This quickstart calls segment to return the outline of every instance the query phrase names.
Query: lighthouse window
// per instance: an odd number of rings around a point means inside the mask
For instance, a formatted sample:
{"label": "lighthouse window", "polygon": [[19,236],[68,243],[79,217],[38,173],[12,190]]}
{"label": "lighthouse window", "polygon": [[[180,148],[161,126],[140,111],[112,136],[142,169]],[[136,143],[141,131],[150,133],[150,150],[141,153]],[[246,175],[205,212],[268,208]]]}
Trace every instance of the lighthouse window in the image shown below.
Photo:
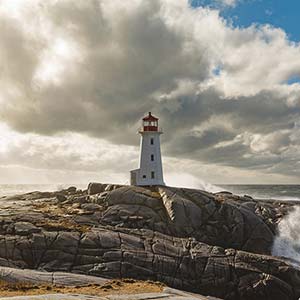
{"label": "lighthouse window", "polygon": [[143,175],[144,180],[146,177],[146,175]]}
{"label": "lighthouse window", "polygon": [[150,140],[150,144],[153,145],[154,143],[154,139],[152,137]]}
{"label": "lighthouse window", "polygon": [[155,177],[155,172],[153,170],[151,173],[151,178],[154,179]]}
{"label": "lighthouse window", "polygon": [[151,154],[151,161],[154,161],[154,154]]}

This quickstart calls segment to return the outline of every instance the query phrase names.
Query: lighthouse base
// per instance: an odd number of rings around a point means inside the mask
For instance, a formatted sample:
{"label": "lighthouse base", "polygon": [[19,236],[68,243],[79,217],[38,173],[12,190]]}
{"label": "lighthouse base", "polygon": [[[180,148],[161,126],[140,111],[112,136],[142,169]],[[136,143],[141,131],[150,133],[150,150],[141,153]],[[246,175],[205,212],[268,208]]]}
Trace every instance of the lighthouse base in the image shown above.
{"label": "lighthouse base", "polygon": [[130,184],[136,186],[149,186],[160,185],[165,186],[165,185],[164,181],[159,178],[148,178],[140,174],[140,169],[130,170]]}

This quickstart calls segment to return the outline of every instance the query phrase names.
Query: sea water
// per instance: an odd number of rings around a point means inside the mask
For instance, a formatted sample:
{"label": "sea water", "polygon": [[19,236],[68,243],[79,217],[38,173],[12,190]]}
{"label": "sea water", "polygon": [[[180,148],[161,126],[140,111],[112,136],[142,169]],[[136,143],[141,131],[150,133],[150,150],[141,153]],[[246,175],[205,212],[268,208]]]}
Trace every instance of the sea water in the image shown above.
{"label": "sea water", "polygon": [[7,196],[9,196],[17,194],[22,194],[35,191],[47,192],[51,192],[61,190],[67,188],[71,186],[75,186],[79,189],[86,189],[88,184],[0,184],[0,197]]}
{"label": "sea water", "polygon": [[220,185],[218,186],[224,188],[224,190],[229,191],[235,194],[243,196],[244,195],[248,195],[258,199],[264,199],[287,200],[300,200],[300,185]]}

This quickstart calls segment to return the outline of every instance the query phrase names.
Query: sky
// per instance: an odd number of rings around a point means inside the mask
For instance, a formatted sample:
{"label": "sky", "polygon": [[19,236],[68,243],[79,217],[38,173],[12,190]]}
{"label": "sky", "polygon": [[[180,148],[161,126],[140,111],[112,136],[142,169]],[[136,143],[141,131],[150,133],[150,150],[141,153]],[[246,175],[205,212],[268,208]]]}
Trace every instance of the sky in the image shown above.
{"label": "sky", "polygon": [[141,119],[149,110],[159,118],[165,133],[161,137],[165,180],[167,184],[195,187],[202,187],[210,183],[297,184],[300,179],[300,28],[297,24],[300,3],[296,1],[242,0],[73,0],[1,0],[0,8],[0,183],[86,183],[91,181],[129,184],[129,170],[137,168],[139,155],[139,137],[137,133]]}
{"label": "sky", "polygon": [[191,4],[193,7],[206,6],[220,10],[220,15],[231,22],[235,26],[244,27],[248,27],[254,24],[268,24],[283,29],[286,33],[289,39],[298,43],[300,39],[300,30],[298,25],[299,21],[300,2],[296,0],[284,0],[286,1],[278,0],[218,0],[214,1],[208,0],[191,0]]}

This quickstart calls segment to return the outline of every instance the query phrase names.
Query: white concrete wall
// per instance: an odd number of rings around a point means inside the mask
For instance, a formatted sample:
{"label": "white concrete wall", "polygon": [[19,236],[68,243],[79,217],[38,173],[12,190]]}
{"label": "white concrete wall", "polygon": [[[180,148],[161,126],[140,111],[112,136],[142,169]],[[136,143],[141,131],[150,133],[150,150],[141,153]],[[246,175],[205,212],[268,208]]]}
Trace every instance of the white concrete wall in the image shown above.
{"label": "white concrete wall", "polygon": [[[163,178],[163,173],[161,156],[160,143],[160,132],[141,132],[140,151],[140,163],[139,168],[136,173],[137,177],[137,182],[136,184],[141,186],[146,185],[165,185]],[[154,161],[151,161],[151,155],[154,155]],[[151,172],[154,172],[154,178],[151,178]],[[153,146],[151,143],[151,138],[153,138]],[[146,178],[143,177],[146,176]]]}

